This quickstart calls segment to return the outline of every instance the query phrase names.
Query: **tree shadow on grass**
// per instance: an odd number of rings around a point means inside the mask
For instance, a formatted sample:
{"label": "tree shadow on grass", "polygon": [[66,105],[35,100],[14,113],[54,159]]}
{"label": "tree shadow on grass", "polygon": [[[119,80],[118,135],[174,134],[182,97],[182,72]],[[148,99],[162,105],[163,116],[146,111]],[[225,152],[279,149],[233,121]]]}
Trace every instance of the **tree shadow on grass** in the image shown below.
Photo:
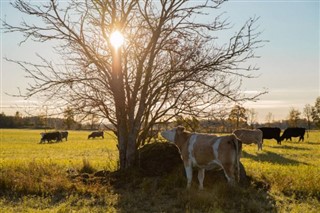
{"label": "tree shadow on grass", "polygon": [[242,155],[243,158],[249,158],[256,161],[267,162],[284,165],[296,165],[303,164],[308,165],[308,164],[287,158],[286,158],[279,154],[273,152],[267,151],[260,153],[256,154],[258,155],[253,155],[243,150]]}
{"label": "tree shadow on grass", "polygon": [[280,146],[272,146],[272,148],[279,149],[286,149],[295,150],[299,150],[303,151],[306,150],[310,150],[310,148],[300,147],[293,146],[287,145],[284,145]]}
{"label": "tree shadow on grass", "polygon": [[176,147],[166,143],[154,144],[146,146],[140,150],[140,160],[138,168],[133,168],[133,170],[117,176],[112,184],[114,190],[119,196],[117,204],[117,209],[121,212],[219,212],[276,212],[274,199],[267,194],[270,188],[267,183],[262,183],[254,180],[246,175],[244,167],[240,177],[247,177],[247,181],[240,182],[240,184],[232,187],[228,184],[223,170],[217,171],[210,170],[205,172],[204,186],[205,190],[199,190],[198,187],[197,169],[194,169],[191,189],[186,189],[187,183],[183,164],[179,152]]}
{"label": "tree shadow on grass", "polygon": [[154,176],[146,176],[132,172],[117,177],[114,183],[110,184],[114,187],[113,191],[118,194],[118,198],[116,208],[119,212],[240,212],[276,212],[275,201],[268,193],[269,187],[265,187],[266,183],[260,184],[248,177],[253,184],[245,187],[235,186],[228,185],[225,177],[223,171],[213,172],[206,172],[204,184],[204,190],[198,190],[197,172],[195,168],[192,184],[190,189],[186,189],[186,178],[182,167],[178,167],[173,173]]}
{"label": "tree shadow on grass", "polygon": [[306,142],[306,144],[316,145],[320,145],[320,143],[318,142]]}

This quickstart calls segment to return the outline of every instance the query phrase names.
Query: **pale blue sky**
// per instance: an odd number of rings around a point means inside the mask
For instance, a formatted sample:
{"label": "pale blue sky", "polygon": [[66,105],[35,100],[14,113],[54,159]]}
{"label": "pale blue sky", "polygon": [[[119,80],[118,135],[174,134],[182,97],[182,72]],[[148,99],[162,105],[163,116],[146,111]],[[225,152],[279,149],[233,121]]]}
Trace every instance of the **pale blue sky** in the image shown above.
{"label": "pale blue sky", "polygon": [[[262,57],[251,64],[257,65],[260,69],[257,74],[261,77],[251,80],[245,80],[243,87],[243,91],[252,92],[266,89],[270,92],[263,96],[256,103],[247,103],[245,107],[254,108],[258,113],[259,122],[264,122],[267,113],[271,112],[274,116],[275,120],[285,119],[287,117],[289,110],[293,107],[302,111],[305,104],[313,104],[318,96],[320,96],[320,74],[319,63],[320,57],[319,30],[320,26],[319,19],[320,7],[319,0],[306,0],[302,1],[286,0],[279,1],[273,0],[269,1],[265,0],[249,0],[243,1],[231,0],[221,6],[220,12],[225,11],[224,17],[228,17],[230,22],[234,23],[234,28],[230,31],[231,33],[238,29],[249,17],[259,16],[259,29],[263,32],[261,39],[269,40],[264,47],[258,50],[256,54]],[[17,44],[20,40],[21,36],[17,34],[3,34],[1,30],[0,38],[1,54],[1,71],[0,75],[1,91],[1,98],[0,96],[1,107],[0,112],[4,111],[7,114],[14,113],[16,110],[23,111],[23,109],[14,108],[25,101],[7,95],[4,93],[16,93],[19,86],[23,91],[29,81],[24,78],[25,73],[16,65],[2,59],[6,57],[19,60],[34,61],[36,52],[47,56],[49,59],[54,57],[53,51],[45,44],[27,43],[19,47]],[[5,17],[12,23],[20,22],[22,16],[9,6],[9,1],[1,0],[1,18]]]}

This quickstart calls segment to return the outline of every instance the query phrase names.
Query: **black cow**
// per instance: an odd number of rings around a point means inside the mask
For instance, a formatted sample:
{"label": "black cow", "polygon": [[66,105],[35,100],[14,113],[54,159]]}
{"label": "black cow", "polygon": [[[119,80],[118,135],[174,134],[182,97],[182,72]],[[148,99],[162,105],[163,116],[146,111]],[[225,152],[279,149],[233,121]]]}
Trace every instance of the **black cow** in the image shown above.
{"label": "black cow", "polygon": [[59,132],[50,132],[46,133],[40,133],[42,137],[40,141],[40,143],[44,143],[46,140],[48,143],[54,140],[57,142],[62,141],[61,133]]}
{"label": "black cow", "polygon": [[100,137],[104,138],[104,132],[102,131],[94,131],[96,132],[92,132],[88,137],[88,139],[93,138],[94,139],[96,137]]}
{"label": "black cow", "polygon": [[61,140],[65,138],[66,142],[68,138],[68,131],[62,131],[60,132],[61,134]]}
{"label": "black cow", "polygon": [[285,129],[285,130],[282,135],[280,139],[282,142],[285,139],[286,140],[290,139],[288,140],[292,141],[292,137],[299,137],[299,141],[298,142],[302,141],[302,142],[304,141],[304,137],[306,129],[304,128],[294,127],[296,128],[289,128]]}
{"label": "black cow", "polygon": [[278,144],[282,144],[281,143],[280,137],[281,129],[277,127],[262,127],[257,129],[260,129],[262,131],[263,135],[263,139],[274,139],[276,140]]}

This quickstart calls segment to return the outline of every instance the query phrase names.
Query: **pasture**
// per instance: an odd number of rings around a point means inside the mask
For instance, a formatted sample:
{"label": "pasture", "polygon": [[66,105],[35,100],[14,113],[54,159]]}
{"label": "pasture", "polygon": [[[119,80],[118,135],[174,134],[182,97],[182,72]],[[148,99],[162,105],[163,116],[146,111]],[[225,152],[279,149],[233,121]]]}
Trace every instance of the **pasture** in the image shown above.
{"label": "pasture", "polygon": [[190,190],[185,190],[185,180],[180,180],[172,176],[156,178],[147,177],[136,180],[134,174],[129,174],[123,182],[124,186],[118,187],[108,182],[86,182],[68,178],[68,170],[81,170],[88,167],[96,171],[102,170],[115,171],[117,167],[118,152],[114,135],[110,132],[105,132],[105,139],[97,138],[93,140],[87,140],[89,132],[81,131],[69,131],[68,141],[48,144],[39,144],[40,136],[40,130],[22,130],[0,129],[0,212],[7,212],[320,212],[320,131],[309,131],[309,137],[305,136],[305,141],[299,143],[297,138],[278,145],[275,140],[264,140],[263,151],[257,151],[257,145],[243,145],[242,161],[250,180],[250,186],[246,188],[239,187],[231,188],[223,184],[211,185],[204,185],[204,191],[198,191],[198,185],[195,181]]}

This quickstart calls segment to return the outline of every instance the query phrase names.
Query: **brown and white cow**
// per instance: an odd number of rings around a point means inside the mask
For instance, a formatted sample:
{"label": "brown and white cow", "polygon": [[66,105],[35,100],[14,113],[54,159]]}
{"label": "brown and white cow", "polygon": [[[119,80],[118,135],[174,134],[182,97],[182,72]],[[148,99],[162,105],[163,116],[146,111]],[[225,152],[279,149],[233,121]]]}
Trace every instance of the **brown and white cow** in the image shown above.
{"label": "brown and white cow", "polygon": [[262,150],[263,136],[263,132],[259,129],[252,130],[244,129],[239,129],[237,130],[236,130],[232,133],[237,136],[236,137],[240,139],[243,144],[250,144],[254,143],[257,144],[258,148],[258,150]]}
{"label": "brown and white cow", "polygon": [[218,169],[217,170],[223,169],[225,176],[230,184],[234,184],[235,181],[239,182],[239,161],[242,145],[240,141],[233,135],[224,136],[218,137],[214,135],[186,132],[181,126],[169,130],[161,132],[161,134],[164,138],[173,143],[179,148],[184,164],[187,180],[187,188],[190,188],[192,179],[192,173],[193,167],[198,167],[198,171],[199,189],[203,189],[203,182],[206,170]]}

